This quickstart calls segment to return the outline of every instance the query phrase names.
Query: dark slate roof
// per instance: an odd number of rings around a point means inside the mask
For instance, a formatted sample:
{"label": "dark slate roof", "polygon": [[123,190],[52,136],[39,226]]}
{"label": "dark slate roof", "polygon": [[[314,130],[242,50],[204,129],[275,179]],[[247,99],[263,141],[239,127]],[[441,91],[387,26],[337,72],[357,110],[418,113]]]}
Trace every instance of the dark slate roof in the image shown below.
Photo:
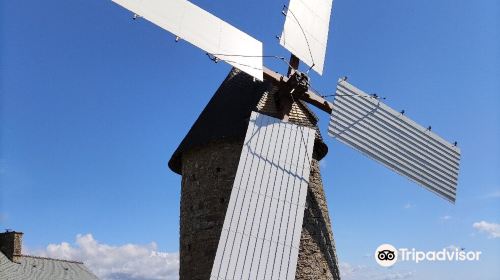
{"label": "dark slate roof", "polygon": [[[251,111],[257,111],[274,117],[277,111],[273,96],[277,89],[270,80],[257,81],[247,74],[236,69],[233,69],[222,83],[178,147],[170,159],[168,164],[171,170],[181,175],[182,167],[182,153],[195,147],[205,145],[209,143],[226,139],[235,140],[243,140],[246,132]],[[299,101],[293,105],[290,121],[298,124],[312,127],[316,129],[315,154],[315,158],[319,160],[325,156],[328,150],[326,145],[322,140],[320,132],[316,125],[318,119],[303,101]]]}
{"label": "dark slate roof", "polygon": [[20,257],[20,263],[13,262],[0,252],[0,279],[5,280],[75,280],[99,280],[96,276],[85,267],[83,263],[79,262],[62,260],[24,255]]}

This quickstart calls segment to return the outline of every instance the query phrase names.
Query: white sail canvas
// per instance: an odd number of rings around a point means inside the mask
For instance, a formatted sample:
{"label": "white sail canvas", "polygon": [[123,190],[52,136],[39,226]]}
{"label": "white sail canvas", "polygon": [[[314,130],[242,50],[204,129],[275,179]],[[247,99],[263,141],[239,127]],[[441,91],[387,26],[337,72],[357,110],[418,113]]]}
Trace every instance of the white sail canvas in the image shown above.
{"label": "white sail canvas", "polygon": [[383,164],[398,173],[416,182],[429,190],[450,201],[455,203],[460,159],[460,149],[443,139],[433,132],[416,123],[403,114],[395,110],[343,80],[339,80],[329,127],[329,135],[350,146]]}
{"label": "white sail canvas", "polygon": [[263,74],[262,43],[231,25],[188,1],[184,0],[112,0],[112,1],[141,16],[162,28],[185,40],[220,59],[241,70],[261,81],[263,80]]}
{"label": "white sail canvas", "polygon": [[315,134],[315,130],[278,120],[252,111],[239,163],[210,279],[295,279],[295,274],[303,220]]}
{"label": "white sail canvas", "polygon": [[332,8],[332,0],[291,0],[287,9],[284,27],[280,39],[280,44],[287,49],[305,63],[313,68],[312,69],[322,76],[326,51],[328,37],[330,17]]}

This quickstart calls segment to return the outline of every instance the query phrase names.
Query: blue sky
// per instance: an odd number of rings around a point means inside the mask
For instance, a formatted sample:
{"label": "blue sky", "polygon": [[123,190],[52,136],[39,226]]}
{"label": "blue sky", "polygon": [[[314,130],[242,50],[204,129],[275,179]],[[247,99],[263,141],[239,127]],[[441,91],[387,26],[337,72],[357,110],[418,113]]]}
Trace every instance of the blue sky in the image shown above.
{"label": "blue sky", "polygon": [[[167,168],[168,159],[230,69],[225,63],[214,64],[199,50],[183,41],[175,43],[173,35],[143,20],[133,21],[129,12],[107,0],[37,1],[1,1],[0,46],[1,146],[0,226],[25,232],[25,247],[40,251],[50,243],[73,242],[77,234],[91,233],[100,243],[112,245],[157,243],[157,251],[177,253],[180,177]],[[338,77],[345,75],[357,87],[386,97],[389,106],[406,110],[407,115],[451,141],[458,141],[463,152],[457,202],[454,206],[339,142],[327,138],[330,152],[322,163],[323,178],[339,257],[345,268],[356,267],[347,278],[364,279],[355,273],[373,269],[382,276],[395,271],[414,279],[500,279],[500,238],[472,226],[481,221],[498,225],[500,221],[500,6],[497,0],[463,1],[336,0],[334,3],[324,75],[311,74],[313,88],[325,94],[333,93]],[[192,1],[263,42],[265,55],[289,56],[274,37],[282,32],[282,1],[200,1]],[[438,250],[451,245],[484,252],[479,262],[462,264],[450,263],[402,264],[391,270],[378,270],[370,254],[382,243],[425,250]],[[282,62],[265,60],[267,66],[283,73],[287,70]],[[328,115],[319,112],[322,132],[326,136]]]}

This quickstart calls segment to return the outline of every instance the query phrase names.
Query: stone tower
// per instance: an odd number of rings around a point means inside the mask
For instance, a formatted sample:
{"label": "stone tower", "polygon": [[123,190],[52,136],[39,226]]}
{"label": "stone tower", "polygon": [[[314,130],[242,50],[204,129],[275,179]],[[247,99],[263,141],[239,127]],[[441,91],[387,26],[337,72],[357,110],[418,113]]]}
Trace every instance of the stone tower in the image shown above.
{"label": "stone tower", "polygon": [[[169,166],[172,170],[182,176],[180,214],[180,280],[209,280],[226,212],[251,111],[255,111],[274,117],[278,115],[275,99],[276,87],[269,81],[260,82],[234,68],[223,82],[190,130],[170,159]],[[296,279],[340,279],[334,241],[319,168],[319,162],[326,154],[328,150],[316,125],[318,119],[305,103],[300,101],[293,104],[290,116],[290,122],[317,129],[309,184],[296,273]]]}

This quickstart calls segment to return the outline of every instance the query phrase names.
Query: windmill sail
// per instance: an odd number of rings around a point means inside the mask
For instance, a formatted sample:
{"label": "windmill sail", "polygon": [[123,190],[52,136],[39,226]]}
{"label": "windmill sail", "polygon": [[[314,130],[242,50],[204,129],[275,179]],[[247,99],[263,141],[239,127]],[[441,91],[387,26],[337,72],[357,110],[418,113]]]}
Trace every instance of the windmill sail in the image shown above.
{"label": "windmill sail", "polygon": [[280,44],[291,52],[318,73],[322,75],[326,50],[328,35],[330,18],[332,6],[332,0],[290,0],[289,6],[287,10],[285,22],[282,34],[280,38]]}
{"label": "windmill sail", "polygon": [[284,122],[258,113],[252,112],[231,194],[211,275],[211,280],[230,279],[295,279],[296,268],[310,169],[315,133],[313,129]]}
{"label": "windmill sail", "polygon": [[112,1],[137,14],[166,30],[185,40],[233,66],[262,81],[263,77],[262,46],[261,42],[186,0],[112,0]]}
{"label": "windmill sail", "polygon": [[403,114],[394,110],[373,97],[358,89],[344,80],[339,80],[329,127],[329,135],[354,148],[392,169],[398,173],[414,181],[451,202],[455,202],[460,158],[460,149],[408,118]]}

